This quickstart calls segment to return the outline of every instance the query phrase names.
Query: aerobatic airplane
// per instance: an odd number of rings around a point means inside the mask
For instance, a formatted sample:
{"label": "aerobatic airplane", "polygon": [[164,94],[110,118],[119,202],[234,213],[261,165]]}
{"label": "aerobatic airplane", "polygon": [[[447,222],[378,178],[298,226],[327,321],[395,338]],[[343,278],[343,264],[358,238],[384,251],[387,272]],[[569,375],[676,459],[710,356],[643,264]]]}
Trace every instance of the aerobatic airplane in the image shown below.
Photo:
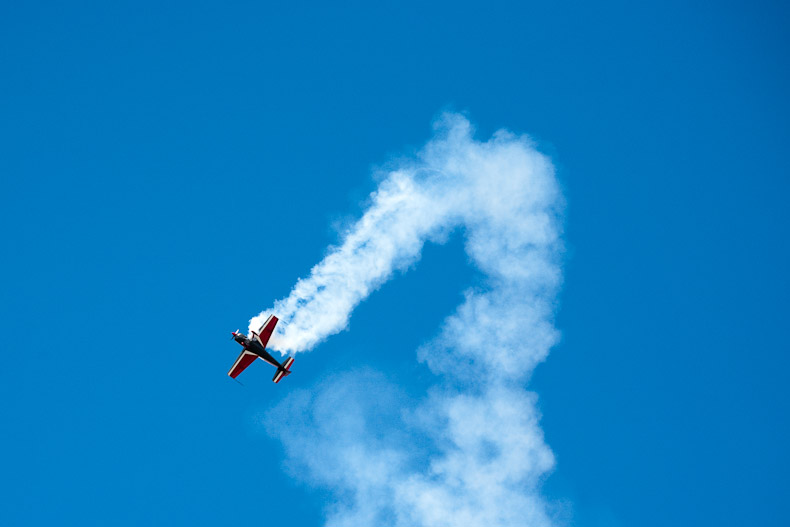
{"label": "aerobatic airplane", "polygon": [[266,346],[278,321],[277,316],[271,315],[261,327],[258,332],[252,332],[252,338],[248,338],[237,331],[232,333],[232,338],[244,347],[244,349],[239,356],[228,373],[229,377],[235,378],[256,359],[260,358],[264,361],[278,368],[273,378],[273,383],[279,383],[280,380],[291,373],[290,368],[295,359],[289,357],[281,364],[271,355],[266,350]]}

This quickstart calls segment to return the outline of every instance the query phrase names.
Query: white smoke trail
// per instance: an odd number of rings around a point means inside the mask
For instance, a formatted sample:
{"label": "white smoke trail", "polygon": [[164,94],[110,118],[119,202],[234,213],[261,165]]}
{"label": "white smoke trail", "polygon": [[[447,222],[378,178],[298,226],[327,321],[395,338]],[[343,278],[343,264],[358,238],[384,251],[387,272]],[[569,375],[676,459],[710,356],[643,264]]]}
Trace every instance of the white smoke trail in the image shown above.
{"label": "white smoke trail", "polygon": [[[299,280],[289,296],[249,322],[255,330],[269,313],[276,313],[285,322],[270,341],[273,348],[292,353],[307,350],[346,327],[353,308],[394,273],[417,260],[424,243],[459,225],[465,226],[467,251],[473,264],[487,277],[483,288],[467,291],[465,302],[447,319],[437,337],[422,347],[417,354],[445,383],[421,403],[405,407],[380,378],[375,391],[392,404],[373,407],[362,402],[371,381],[359,376],[306,392],[295,392],[270,421],[288,423],[270,431],[281,438],[292,462],[303,466],[310,478],[339,492],[339,505],[328,513],[328,525],[469,526],[551,525],[547,505],[538,492],[541,478],[553,465],[553,456],[543,441],[534,397],[520,386],[537,363],[543,360],[558,337],[552,323],[556,293],[560,284],[560,212],[562,201],[551,163],[526,139],[500,130],[487,142],[474,141],[472,127],[464,117],[449,113],[436,123],[436,135],[415,158],[390,173],[371,197],[370,207],[305,279]],[[390,433],[383,433],[381,415],[403,407],[389,416]],[[323,404],[342,392],[344,405]]]}

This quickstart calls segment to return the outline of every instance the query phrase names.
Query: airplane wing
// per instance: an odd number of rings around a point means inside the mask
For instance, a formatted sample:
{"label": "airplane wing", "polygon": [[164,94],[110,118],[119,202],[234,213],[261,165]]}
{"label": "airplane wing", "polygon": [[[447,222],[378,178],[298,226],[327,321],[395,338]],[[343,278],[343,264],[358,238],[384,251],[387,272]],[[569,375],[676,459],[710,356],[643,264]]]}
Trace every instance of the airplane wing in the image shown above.
{"label": "airplane wing", "polygon": [[243,350],[228,373],[229,376],[235,379],[242,371],[258,358],[256,354],[246,350]]}
{"label": "airplane wing", "polygon": [[254,333],[254,337],[257,338],[263,347],[265,349],[268,342],[271,336],[278,321],[277,317],[273,315],[269,315],[271,316],[266,320],[257,333]]}

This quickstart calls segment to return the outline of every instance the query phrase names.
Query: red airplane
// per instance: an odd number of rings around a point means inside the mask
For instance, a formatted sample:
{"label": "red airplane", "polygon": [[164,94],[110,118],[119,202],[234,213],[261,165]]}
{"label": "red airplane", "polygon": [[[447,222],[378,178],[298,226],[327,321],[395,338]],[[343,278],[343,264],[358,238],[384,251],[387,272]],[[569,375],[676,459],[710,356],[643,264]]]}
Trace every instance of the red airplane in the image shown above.
{"label": "red airplane", "polygon": [[278,368],[273,378],[273,383],[279,383],[280,380],[291,373],[290,368],[295,359],[288,357],[282,364],[266,351],[266,346],[278,321],[277,316],[271,315],[261,327],[258,332],[252,332],[252,338],[248,338],[237,331],[232,333],[232,338],[245,348],[241,353],[228,373],[229,376],[235,379],[241,372],[255,360],[259,358]]}

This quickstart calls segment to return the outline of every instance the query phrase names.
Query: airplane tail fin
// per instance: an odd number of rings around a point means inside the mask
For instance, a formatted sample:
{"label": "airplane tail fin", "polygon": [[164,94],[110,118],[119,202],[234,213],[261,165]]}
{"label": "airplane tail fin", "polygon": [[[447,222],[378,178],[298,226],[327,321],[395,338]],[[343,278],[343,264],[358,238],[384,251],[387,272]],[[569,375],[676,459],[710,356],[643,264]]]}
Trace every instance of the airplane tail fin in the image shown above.
{"label": "airplane tail fin", "polygon": [[283,363],[281,367],[277,370],[272,380],[274,383],[278,383],[285,377],[291,374],[290,368],[294,361],[294,358],[288,357]]}

